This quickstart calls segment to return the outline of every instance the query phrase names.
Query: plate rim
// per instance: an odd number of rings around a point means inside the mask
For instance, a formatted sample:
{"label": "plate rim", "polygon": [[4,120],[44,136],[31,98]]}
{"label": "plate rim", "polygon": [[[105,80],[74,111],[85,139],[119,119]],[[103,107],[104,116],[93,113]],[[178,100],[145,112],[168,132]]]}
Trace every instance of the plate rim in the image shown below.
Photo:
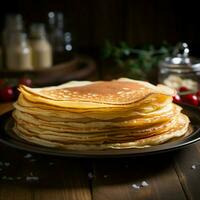
{"label": "plate rim", "polygon": [[[200,126],[193,132],[189,135],[184,138],[177,139],[176,141],[172,141],[161,144],[154,146],[149,147],[140,149],[136,148],[128,149],[115,149],[101,150],[79,151],[73,150],[55,149],[26,142],[26,141],[20,138],[19,137],[19,141],[10,136],[7,132],[5,128],[6,124],[12,117],[11,115],[12,111],[9,111],[0,116],[0,128],[1,126],[0,142],[8,146],[13,148],[31,152],[35,153],[48,155],[65,157],[84,158],[105,158],[110,157],[108,158],[125,157],[134,157],[150,155],[173,151],[185,147],[194,143],[200,140]],[[193,106],[186,105],[182,105],[183,109],[192,112],[196,114],[200,114],[200,110]],[[200,124],[200,116],[199,118],[199,126]]]}

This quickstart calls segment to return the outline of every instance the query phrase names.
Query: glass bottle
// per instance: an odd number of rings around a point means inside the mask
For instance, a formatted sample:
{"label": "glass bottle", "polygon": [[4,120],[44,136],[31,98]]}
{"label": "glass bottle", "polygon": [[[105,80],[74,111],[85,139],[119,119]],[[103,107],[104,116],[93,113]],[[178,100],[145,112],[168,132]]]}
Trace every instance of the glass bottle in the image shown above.
{"label": "glass bottle", "polygon": [[30,28],[30,44],[32,48],[33,66],[36,69],[48,68],[52,66],[52,48],[48,40],[47,40],[45,28],[44,24],[38,23],[34,23],[36,24],[32,24]]}
{"label": "glass bottle", "polygon": [[10,44],[10,38],[12,41],[12,39],[16,33],[20,33],[23,32],[24,28],[22,15],[20,14],[9,14],[7,15],[6,15],[4,28],[2,32],[1,38],[2,48],[2,55],[3,61],[2,63],[3,67],[6,67],[6,49],[9,42]]}
{"label": "glass bottle", "polygon": [[185,43],[179,43],[174,50],[172,57],[168,57],[161,61],[159,65],[159,82],[164,84],[170,87],[175,89],[179,89],[181,87],[186,87],[190,90],[194,92],[195,92],[199,89],[200,83],[200,61],[194,58],[189,57],[189,49],[187,44]]}
{"label": "glass bottle", "polygon": [[63,13],[59,12],[52,12],[52,11],[48,13],[48,34],[49,40],[52,46],[54,52],[57,53],[63,53],[65,51],[64,46],[64,18]]}
{"label": "glass bottle", "polygon": [[69,31],[65,32],[64,21],[64,15],[62,14],[64,13],[51,11],[51,12],[48,13],[48,37],[50,42],[52,46],[53,51],[54,61],[55,64],[63,62],[67,61],[65,60],[71,58],[72,54],[73,47],[72,46],[72,35]]}
{"label": "glass bottle", "polygon": [[65,49],[65,51],[69,52],[72,51],[72,37],[70,32],[66,32],[64,35],[64,39],[65,45],[64,43]]}
{"label": "glass bottle", "polygon": [[32,63],[31,49],[27,41],[27,37],[26,33],[22,33],[18,32],[18,33],[12,35],[12,36],[9,40],[6,47],[6,65],[9,70],[33,70]]}
{"label": "glass bottle", "polygon": [[5,21],[5,25],[2,35],[3,38],[2,39],[3,46],[7,45],[7,44],[9,41],[9,39],[12,39],[13,34],[15,34],[17,32],[23,32],[24,28],[22,15],[21,14],[18,14],[14,15],[7,15]]}

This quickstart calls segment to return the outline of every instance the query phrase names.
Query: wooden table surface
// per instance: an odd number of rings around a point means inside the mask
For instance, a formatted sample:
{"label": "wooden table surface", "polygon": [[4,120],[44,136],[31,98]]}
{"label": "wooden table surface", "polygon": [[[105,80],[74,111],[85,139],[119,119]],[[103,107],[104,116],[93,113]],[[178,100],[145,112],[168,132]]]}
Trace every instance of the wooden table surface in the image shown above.
{"label": "wooden table surface", "polygon": [[[153,200],[157,199],[162,200],[181,200],[187,199],[200,200],[200,143],[191,145],[180,150],[168,153],[159,154],[146,157],[105,159],[83,159],[60,157],[41,155],[11,148],[7,146],[0,144],[0,200],[93,200],[147,200]],[[0,104],[0,115],[12,108],[11,104]]]}

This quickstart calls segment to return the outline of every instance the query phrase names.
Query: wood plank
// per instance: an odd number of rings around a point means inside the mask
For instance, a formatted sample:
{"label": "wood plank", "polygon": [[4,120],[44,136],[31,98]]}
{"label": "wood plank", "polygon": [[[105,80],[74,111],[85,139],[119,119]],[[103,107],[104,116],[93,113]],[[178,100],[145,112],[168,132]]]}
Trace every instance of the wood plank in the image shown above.
{"label": "wood plank", "polygon": [[[44,169],[40,171],[41,176],[43,176],[43,182],[35,188],[35,200],[44,200],[42,199],[51,200],[59,200],[61,199],[66,200],[70,199],[75,200],[79,199],[82,200],[88,200],[92,199],[89,184],[87,172],[85,169],[84,164],[80,162],[82,161],[62,160],[58,160],[54,161],[56,166],[52,166],[52,170],[48,168],[48,173],[44,173],[44,172],[45,168]],[[44,174],[47,175],[44,178]]]}
{"label": "wood plank", "polygon": [[[106,160],[101,162],[95,162],[93,186],[93,196],[94,200],[102,200],[100,199],[109,200],[130,200],[135,199],[139,200],[141,199],[150,200],[154,199],[171,200],[181,200],[186,198],[178,178],[172,164],[172,160],[170,154],[166,154],[163,156],[153,156],[146,158],[129,159],[121,160],[117,160],[110,161]],[[142,186],[142,182],[147,184],[147,186]]]}
{"label": "wood plank", "polygon": [[32,191],[29,189],[20,186],[16,184],[12,184],[8,183],[10,184],[5,184],[2,188],[1,186],[0,193],[0,200],[34,200],[34,196]]}
{"label": "wood plank", "polygon": [[4,199],[13,200],[19,200],[17,199],[26,200],[33,200],[33,192],[30,190],[31,189],[22,183],[25,182],[25,178],[27,173],[28,168],[26,169],[27,164],[25,159],[23,159],[23,156],[27,154],[26,152],[18,151],[15,149],[10,148],[2,144],[0,146],[0,200],[6,200]]}
{"label": "wood plank", "polygon": [[[90,189],[87,169],[84,162],[78,160],[74,160],[48,156],[29,153],[23,151],[9,150],[11,148],[1,147],[0,162],[0,200],[6,200],[4,199],[15,200],[67,200],[65,199],[76,200],[78,199],[83,200],[92,200]],[[5,166],[6,163],[10,165],[9,166]],[[29,154],[30,158],[26,158]]]}
{"label": "wood plank", "polygon": [[200,177],[200,142],[199,142],[195,145],[193,145],[189,147],[177,152],[174,156],[174,164],[181,183],[186,195],[188,199],[198,200],[200,197],[199,183]]}
{"label": "wood plank", "polygon": [[[90,189],[88,176],[88,172],[85,166],[85,163],[81,161],[48,156],[30,153],[29,152],[17,150],[1,144],[0,147],[0,200],[6,200],[4,199],[15,200],[65,200],[67,199],[74,200],[78,199],[83,200],[88,200],[92,199]],[[4,104],[0,104],[0,115],[12,109],[12,103],[6,103]]]}

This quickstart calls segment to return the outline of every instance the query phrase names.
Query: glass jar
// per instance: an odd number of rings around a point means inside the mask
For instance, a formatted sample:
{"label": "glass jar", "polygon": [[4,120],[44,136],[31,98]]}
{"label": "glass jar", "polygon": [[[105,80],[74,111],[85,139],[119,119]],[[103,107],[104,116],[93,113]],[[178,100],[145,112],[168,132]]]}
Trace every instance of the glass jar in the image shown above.
{"label": "glass jar", "polygon": [[199,89],[200,83],[199,85],[200,77],[200,61],[194,58],[190,58],[189,55],[189,49],[187,44],[185,43],[179,43],[176,47],[173,53],[173,57],[168,57],[159,63],[159,79],[158,77],[159,82],[168,86],[175,89],[178,89],[182,87],[186,87],[190,90],[194,92],[195,92]]}
{"label": "glass jar", "polygon": [[30,44],[32,49],[33,67],[36,69],[48,68],[52,66],[52,48],[48,40],[47,40],[45,28],[44,24],[38,23],[34,23],[36,24],[32,24],[30,28]]}
{"label": "glass jar", "polygon": [[31,49],[28,43],[27,39],[27,35],[24,33],[16,33],[14,34],[13,34],[8,43],[6,47],[6,65],[9,70],[31,70],[33,69],[32,64],[32,60]]}

